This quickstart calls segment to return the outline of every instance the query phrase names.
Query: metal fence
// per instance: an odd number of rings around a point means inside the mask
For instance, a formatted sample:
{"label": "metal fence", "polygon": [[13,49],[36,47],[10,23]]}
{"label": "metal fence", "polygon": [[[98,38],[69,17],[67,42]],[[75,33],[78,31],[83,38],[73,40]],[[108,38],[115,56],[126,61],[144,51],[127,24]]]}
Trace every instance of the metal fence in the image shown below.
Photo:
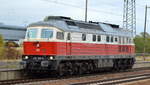
{"label": "metal fence", "polygon": [[150,53],[136,53],[135,56],[136,56],[136,60],[139,61],[150,61]]}

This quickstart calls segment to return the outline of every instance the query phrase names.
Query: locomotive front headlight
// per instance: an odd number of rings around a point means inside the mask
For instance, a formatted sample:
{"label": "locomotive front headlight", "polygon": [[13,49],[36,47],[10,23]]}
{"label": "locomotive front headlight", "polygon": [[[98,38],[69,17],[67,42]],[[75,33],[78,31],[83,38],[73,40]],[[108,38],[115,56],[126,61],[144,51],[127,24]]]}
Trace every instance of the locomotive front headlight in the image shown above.
{"label": "locomotive front headlight", "polygon": [[24,59],[28,59],[30,57],[26,56],[25,55]]}
{"label": "locomotive front headlight", "polygon": [[55,58],[52,56],[50,56],[49,59],[52,60]]}

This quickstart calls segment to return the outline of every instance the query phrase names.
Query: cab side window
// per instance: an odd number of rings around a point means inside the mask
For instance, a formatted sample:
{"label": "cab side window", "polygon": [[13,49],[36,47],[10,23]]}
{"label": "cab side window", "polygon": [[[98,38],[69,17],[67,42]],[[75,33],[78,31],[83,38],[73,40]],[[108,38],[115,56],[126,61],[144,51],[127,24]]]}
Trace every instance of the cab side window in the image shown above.
{"label": "cab side window", "polygon": [[96,39],[96,35],[93,35],[93,40],[95,43]]}
{"label": "cab side window", "polygon": [[56,38],[62,40],[64,40],[64,33],[62,32],[57,32],[57,34]]}
{"label": "cab side window", "polygon": [[112,35],[111,40],[111,42],[114,42],[114,37]]}
{"label": "cab side window", "polygon": [[99,34],[97,37],[97,41],[100,42],[101,40],[101,36]]}
{"label": "cab side window", "polygon": [[70,40],[71,36],[70,33],[68,33],[67,38],[67,40]]}
{"label": "cab side window", "polygon": [[109,42],[110,38],[109,36],[106,36],[106,42]]}
{"label": "cab side window", "polygon": [[118,38],[116,36],[115,41],[116,42],[118,42]]}
{"label": "cab side window", "polygon": [[82,34],[82,41],[86,41],[86,34]]}

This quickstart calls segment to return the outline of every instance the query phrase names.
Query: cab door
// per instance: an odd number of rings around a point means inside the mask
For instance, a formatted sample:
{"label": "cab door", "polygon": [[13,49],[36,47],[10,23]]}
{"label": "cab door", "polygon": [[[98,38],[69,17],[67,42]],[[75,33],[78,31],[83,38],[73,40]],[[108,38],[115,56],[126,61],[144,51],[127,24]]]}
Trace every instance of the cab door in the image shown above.
{"label": "cab door", "polygon": [[71,55],[71,34],[69,33],[67,33],[66,46],[66,55]]}

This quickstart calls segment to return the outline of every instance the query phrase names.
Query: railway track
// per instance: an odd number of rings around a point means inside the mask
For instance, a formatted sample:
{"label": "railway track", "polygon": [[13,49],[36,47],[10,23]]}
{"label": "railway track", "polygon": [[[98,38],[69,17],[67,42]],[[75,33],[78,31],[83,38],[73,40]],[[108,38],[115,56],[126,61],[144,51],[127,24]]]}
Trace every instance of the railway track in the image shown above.
{"label": "railway track", "polygon": [[0,85],[7,85],[20,84],[27,83],[39,81],[38,82],[42,81],[51,80],[53,79],[17,79],[15,80],[8,80],[0,81]]}
{"label": "railway track", "polygon": [[[94,76],[105,74],[114,74],[119,72],[103,72],[102,73],[98,73],[88,74],[83,75],[71,76],[67,76],[59,78],[57,77],[52,77],[40,78],[36,79],[38,78],[26,78],[22,79],[10,80],[6,80],[0,81],[0,85],[9,85],[12,84],[10,85],[15,84],[30,83],[35,82],[42,82],[46,81],[51,82],[55,82],[63,80],[64,82],[64,80],[73,79],[81,78],[85,77]],[[150,70],[150,66],[149,68],[135,68],[127,71],[123,71],[119,73],[132,72],[133,72],[145,70]],[[146,73],[148,74],[143,74],[131,76],[133,77],[131,78],[143,76],[142,79],[143,78],[147,79],[145,78],[148,77],[146,78],[150,78],[150,75],[150,74]],[[72,84],[74,85],[77,85],[82,84],[82,85],[90,83],[95,83],[93,82],[99,83],[99,81],[95,81],[91,82],[79,83]],[[116,81],[114,80],[119,81],[116,79],[120,79],[118,78],[114,79],[103,80],[103,83],[107,82],[109,80]],[[121,79],[130,78],[128,77],[121,77],[123,78],[119,78]],[[148,76],[145,75],[148,75],[149,75],[149,77]],[[102,81],[101,79],[100,82]],[[147,77],[145,77],[144,76],[146,76]],[[114,81],[113,83],[115,83]],[[104,85],[106,85],[105,83]]]}
{"label": "railway track", "polygon": [[135,75],[124,77],[109,79],[101,80],[89,82],[78,83],[72,84],[70,85],[113,85],[125,83],[136,81],[140,80],[149,79],[150,77],[150,73],[146,73],[146,74]]}

